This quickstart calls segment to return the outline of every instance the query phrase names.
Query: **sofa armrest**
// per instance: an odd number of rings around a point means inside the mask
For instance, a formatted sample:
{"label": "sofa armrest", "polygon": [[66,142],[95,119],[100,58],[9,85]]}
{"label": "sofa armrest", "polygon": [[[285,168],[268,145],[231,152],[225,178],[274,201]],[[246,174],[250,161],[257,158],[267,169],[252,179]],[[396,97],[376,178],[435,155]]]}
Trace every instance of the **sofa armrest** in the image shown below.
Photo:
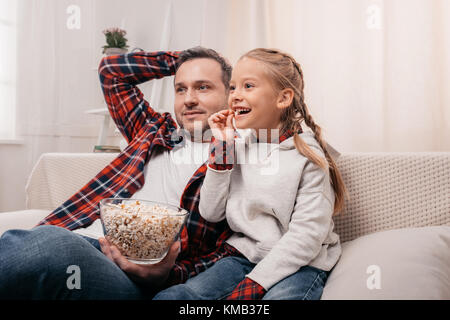
{"label": "sofa armrest", "polygon": [[53,210],[74,194],[115,158],[119,154],[115,153],[45,153],[39,158],[30,175],[26,185],[26,209],[32,209]]}
{"label": "sofa armrest", "polygon": [[34,227],[37,223],[47,216],[50,212],[50,210],[40,210],[33,209],[29,210],[25,210],[8,212],[0,212],[0,236],[6,231],[12,229],[30,229]]}

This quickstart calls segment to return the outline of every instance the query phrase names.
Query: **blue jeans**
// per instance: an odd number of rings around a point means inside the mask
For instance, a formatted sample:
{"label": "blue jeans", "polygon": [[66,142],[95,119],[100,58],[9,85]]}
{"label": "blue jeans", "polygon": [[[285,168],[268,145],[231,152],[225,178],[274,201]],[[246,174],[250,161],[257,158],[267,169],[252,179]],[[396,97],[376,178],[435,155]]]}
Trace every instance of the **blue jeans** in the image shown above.
{"label": "blue jeans", "polygon": [[[216,300],[226,298],[233,290],[255,266],[256,265],[241,257],[227,257],[220,260],[207,270],[188,280],[186,283],[173,286],[158,293],[153,300]],[[309,266],[304,266],[295,273],[279,282],[269,289],[262,299],[266,300],[319,300],[329,273],[325,271]]]}
{"label": "blue jeans", "polygon": [[[30,230],[10,230],[4,233],[0,240],[0,299],[139,299],[151,297],[147,291],[136,284],[114,263],[107,258],[101,251],[97,240],[81,236],[66,229],[54,226],[40,226]],[[79,288],[73,286],[74,281],[78,269],[79,281]]]}
{"label": "blue jeans", "polygon": [[[102,299],[106,300],[117,299],[123,300],[132,299],[151,299],[155,293],[154,288],[145,288],[135,283],[114,263],[107,258],[101,251],[97,240],[79,235],[63,228],[52,226],[40,226],[30,230],[10,230],[4,233],[0,239],[0,299]],[[229,294],[217,295],[215,288],[202,286],[201,278],[233,279],[227,291],[231,292],[234,287],[254,266],[249,263],[241,262],[226,258],[218,261],[215,265],[222,265],[226,268],[217,268],[218,273],[214,274],[213,266],[202,273],[202,277],[197,276],[192,278],[184,285],[178,285],[162,291],[156,298],[169,299],[170,292],[178,293],[178,288],[189,287],[189,291],[183,296],[187,299],[219,299]],[[308,267],[304,267],[311,272],[299,272],[285,279],[277,284],[265,295],[264,299],[299,299],[303,298],[314,299],[319,299],[327,275],[322,271]],[[80,288],[70,286],[70,278],[76,274],[72,266],[78,267],[80,277],[79,282]]]}

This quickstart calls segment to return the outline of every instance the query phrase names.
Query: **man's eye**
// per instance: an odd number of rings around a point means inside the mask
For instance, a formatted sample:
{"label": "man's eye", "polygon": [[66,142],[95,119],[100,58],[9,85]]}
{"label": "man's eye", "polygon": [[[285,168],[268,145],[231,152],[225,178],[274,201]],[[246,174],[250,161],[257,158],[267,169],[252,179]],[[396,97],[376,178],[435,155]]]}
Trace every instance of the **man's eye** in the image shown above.
{"label": "man's eye", "polygon": [[177,93],[180,93],[185,91],[185,88],[181,87],[178,87],[176,90]]}
{"label": "man's eye", "polygon": [[209,88],[210,87],[206,85],[202,85],[198,88],[201,90],[205,90]]}

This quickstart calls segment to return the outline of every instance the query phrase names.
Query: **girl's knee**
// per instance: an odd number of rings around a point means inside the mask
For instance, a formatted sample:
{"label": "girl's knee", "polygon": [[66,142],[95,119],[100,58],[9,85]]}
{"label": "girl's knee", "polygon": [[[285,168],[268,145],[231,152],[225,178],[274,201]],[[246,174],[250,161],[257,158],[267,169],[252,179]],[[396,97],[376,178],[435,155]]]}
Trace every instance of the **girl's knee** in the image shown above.
{"label": "girl's knee", "polygon": [[200,299],[193,290],[190,289],[187,285],[183,284],[178,284],[180,285],[175,285],[161,291],[157,294],[154,296],[153,300],[191,300],[196,299],[194,300]]}

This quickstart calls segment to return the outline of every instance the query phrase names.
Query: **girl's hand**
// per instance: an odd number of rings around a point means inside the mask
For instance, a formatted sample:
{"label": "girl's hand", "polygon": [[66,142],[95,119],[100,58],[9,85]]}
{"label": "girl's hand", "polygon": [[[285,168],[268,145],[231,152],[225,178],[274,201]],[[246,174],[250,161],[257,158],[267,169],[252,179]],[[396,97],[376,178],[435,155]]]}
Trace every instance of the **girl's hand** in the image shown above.
{"label": "girl's hand", "polygon": [[208,122],[215,139],[223,141],[234,141],[235,131],[232,124],[232,121],[234,117],[234,112],[230,109],[226,109],[228,110],[223,110],[213,114],[208,118]]}

